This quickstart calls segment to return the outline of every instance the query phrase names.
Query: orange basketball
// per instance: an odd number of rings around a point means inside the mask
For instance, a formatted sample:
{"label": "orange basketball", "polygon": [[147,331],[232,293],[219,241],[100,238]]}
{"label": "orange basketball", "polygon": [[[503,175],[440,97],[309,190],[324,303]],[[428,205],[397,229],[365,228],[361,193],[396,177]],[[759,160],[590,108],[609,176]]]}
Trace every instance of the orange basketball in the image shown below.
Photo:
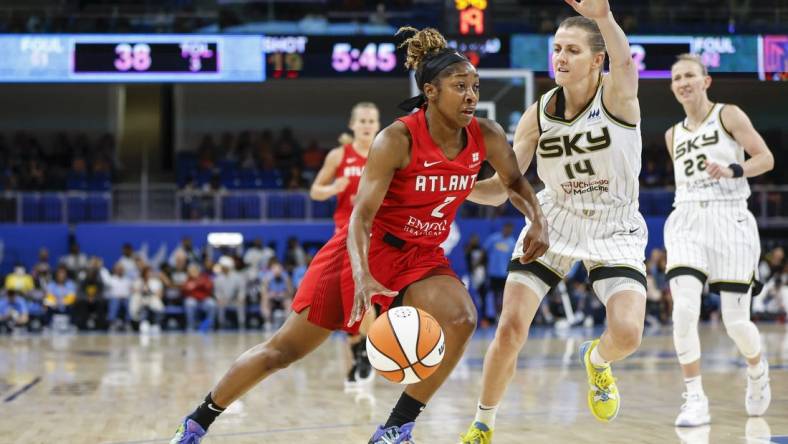
{"label": "orange basketball", "polygon": [[409,306],[392,308],[375,320],[367,335],[366,347],[369,360],[378,373],[390,381],[405,384],[416,383],[430,376],[440,365],[445,351],[443,331],[437,321],[429,314],[422,310]]}

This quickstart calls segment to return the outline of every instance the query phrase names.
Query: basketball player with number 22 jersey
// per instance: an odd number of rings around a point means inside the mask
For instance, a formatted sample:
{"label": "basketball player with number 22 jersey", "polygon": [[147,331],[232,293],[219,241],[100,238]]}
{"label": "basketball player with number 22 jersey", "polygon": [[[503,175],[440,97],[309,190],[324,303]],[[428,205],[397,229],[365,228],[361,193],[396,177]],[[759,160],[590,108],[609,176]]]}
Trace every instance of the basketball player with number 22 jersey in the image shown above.
{"label": "basketball player with number 22 jersey", "polygon": [[[678,427],[700,426],[710,422],[708,400],[703,391],[700,369],[701,346],[697,326],[699,319],[703,287],[707,281],[711,291],[720,295],[721,315],[728,334],[748,363],[745,408],[750,417],[763,415],[770,404],[771,394],[768,376],[768,362],[761,356],[761,339],[758,329],[750,319],[750,306],[760,253],[760,243],[757,222],[746,206],[750,191],[747,179],[772,170],[774,163],[773,155],[744,112],[736,106],[711,102],[706,94],[712,79],[698,56],[683,54],[672,67],[671,90],[686,114],[686,118],[669,128],[665,135],[667,148],[673,162],[676,185],[674,208],[665,224],[664,233],[667,256],[667,275],[673,299],[673,330],[674,344],[685,380],[685,401],[675,422]],[[745,152],[752,157],[745,162]]]}

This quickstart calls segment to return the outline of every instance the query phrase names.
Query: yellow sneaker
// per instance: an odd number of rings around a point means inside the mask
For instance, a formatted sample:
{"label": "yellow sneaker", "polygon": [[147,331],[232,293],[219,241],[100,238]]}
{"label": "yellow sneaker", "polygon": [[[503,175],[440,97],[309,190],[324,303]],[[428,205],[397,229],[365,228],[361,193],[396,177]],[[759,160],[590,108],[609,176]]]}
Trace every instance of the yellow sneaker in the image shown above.
{"label": "yellow sneaker", "polygon": [[619,393],[610,366],[601,369],[597,368],[591,364],[590,359],[591,351],[599,344],[599,339],[591,341],[587,341],[582,344],[580,348],[580,352],[581,360],[586,370],[588,378],[589,388],[587,400],[589,408],[594,417],[603,422],[609,422],[616,418],[620,405],[620,400]]}
{"label": "yellow sneaker", "polygon": [[481,422],[475,421],[469,428],[465,435],[460,436],[460,444],[491,444],[492,440],[493,430],[487,427],[487,425]]}

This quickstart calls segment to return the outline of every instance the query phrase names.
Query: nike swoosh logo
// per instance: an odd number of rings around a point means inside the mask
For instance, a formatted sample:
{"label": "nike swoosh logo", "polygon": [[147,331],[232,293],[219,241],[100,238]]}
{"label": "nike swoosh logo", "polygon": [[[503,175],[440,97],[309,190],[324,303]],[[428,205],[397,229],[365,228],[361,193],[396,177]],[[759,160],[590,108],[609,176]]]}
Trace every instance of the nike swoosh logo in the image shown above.
{"label": "nike swoosh logo", "polygon": [[353,163],[358,159],[354,158],[350,158],[346,160],[346,163]]}
{"label": "nike swoosh logo", "polygon": [[216,412],[221,413],[225,410],[217,409],[214,405],[209,403],[208,406],[209,409]]}
{"label": "nike swoosh logo", "polygon": [[434,165],[441,163],[442,161],[429,162],[425,161],[424,162],[424,167],[427,168],[428,168]]}
{"label": "nike swoosh logo", "polygon": [[741,219],[736,221],[739,223],[741,223],[746,221],[746,219]]}
{"label": "nike swoosh logo", "polygon": [[629,230],[629,234],[633,234],[639,230],[639,228],[636,228]]}

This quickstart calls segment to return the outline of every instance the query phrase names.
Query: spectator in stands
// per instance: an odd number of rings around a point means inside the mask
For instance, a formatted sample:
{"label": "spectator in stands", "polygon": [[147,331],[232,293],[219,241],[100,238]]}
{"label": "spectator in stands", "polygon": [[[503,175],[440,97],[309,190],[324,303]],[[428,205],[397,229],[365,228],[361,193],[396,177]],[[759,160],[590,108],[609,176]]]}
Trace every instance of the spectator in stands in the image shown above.
{"label": "spectator in stands", "polygon": [[34,281],[31,275],[27,274],[25,268],[22,264],[17,263],[14,267],[14,271],[6,276],[4,288],[7,290],[14,290],[23,296],[25,296],[34,289]]}
{"label": "spectator in stands", "polygon": [[291,280],[281,263],[276,258],[272,258],[269,263],[268,270],[263,276],[261,284],[261,313],[268,326],[271,326],[273,321],[272,314],[275,310],[281,310],[285,313],[289,313],[292,297],[294,292]]}
{"label": "spectator in stands", "polygon": [[[482,247],[479,234],[473,233],[465,247],[465,255],[467,271],[469,276],[469,282],[471,289],[478,299],[479,303],[478,307],[480,313],[486,313],[488,289],[487,284],[487,254]],[[489,321],[483,314],[479,319],[483,327],[489,326]]]}
{"label": "spectator in stands", "polygon": [[78,243],[74,241],[72,241],[69,246],[69,253],[59,259],[59,265],[63,266],[67,270],[68,276],[72,279],[79,279],[81,275],[88,266],[88,257],[80,251],[80,247]]}
{"label": "spectator in stands", "polygon": [[49,261],[49,253],[46,247],[40,247],[38,255],[38,262],[33,266],[32,271],[32,277],[35,282],[43,278],[47,280],[47,281],[51,279],[51,267]]}
{"label": "spectator in stands", "polygon": [[13,333],[15,330],[25,328],[29,320],[27,304],[24,298],[14,289],[7,289],[0,297],[0,333],[5,331]]}
{"label": "spectator in stands", "polygon": [[777,246],[765,254],[759,265],[759,280],[764,283],[769,281],[774,275],[782,272],[785,261],[785,254],[782,246]]}
{"label": "spectator in stands", "polygon": [[59,265],[55,273],[55,279],[48,284],[44,304],[46,308],[46,324],[49,324],[54,314],[71,314],[73,305],[76,300],[76,284],[68,277],[68,268],[64,265]]}
{"label": "spectator in stands", "polygon": [[287,249],[285,255],[285,267],[291,270],[296,267],[306,264],[305,251],[296,237],[292,236],[287,239]]}
{"label": "spectator in stands", "polygon": [[[107,321],[113,330],[124,330],[127,326],[128,322],[131,318],[129,306],[129,302],[132,292],[133,280],[127,277],[122,263],[119,262],[114,265],[111,275],[107,276],[104,283],[105,287],[105,295],[108,305]],[[119,319],[118,314],[122,308],[124,315],[123,319]]]}
{"label": "spectator in stands", "polygon": [[651,316],[651,323],[668,324],[672,316],[672,299],[666,273],[666,254],[664,249],[658,248],[654,248],[651,253],[646,265],[647,273],[647,316]]}
{"label": "spectator in stands", "polygon": [[296,266],[293,270],[292,275],[292,283],[295,290],[299,287],[308,267],[313,259],[313,255],[308,252],[305,256],[305,264],[300,266]]}
{"label": "spectator in stands", "polygon": [[132,296],[130,302],[130,310],[132,319],[139,322],[139,331],[143,334],[159,332],[164,313],[163,296],[163,285],[156,275],[151,267],[145,266],[142,270],[140,276],[134,283],[132,289]]}
{"label": "spectator in stands", "polygon": [[181,252],[186,256],[187,263],[192,264],[190,263],[202,264],[202,255],[199,249],[193,245],[191,237],[187,236],[183,236],[180,244],[170,255],[168,261],[171,265],[175,265],[175,258],[178,253]]}
{"label": "spectator in stands", "polygon": [[226,327],[226,314],[228,308],[233,310],[236,314],[236,318],[239,328],[243,329],[246,325],[245,321],[246,307],[246,283],[244,278],[240,272],[236,271],[235,260],[229,256],[222,256],[218,262],[219,270],[214,279],[214,295],[216,300],[218,327],[222,328]]}
{"label": "spectator in stands", "polygon": [[321,167],[326,154],[325,150],[321,149],[316,140],[312,140],[308,146],[304,151],[302,155],[302,165],[305,170],[310,172],[313,176]]}
{"label": "spectator in stands", "polygon": [[184,305],[186,313],[187,329],[192,330],[197,329],[197,318],[198,310],[202,311],[206,320],[208,325],[212,325],[213,321],[216,304],[213,298],[213,284],[210,277],[205,273],[201,272],[200,266],[195,263],[188,264],[188,276],[181,289],[184,299]]}
{"label": "spectator in stands", "polygon": [[292,165],[288,171],[287,180],[287,184],[286,188],[292,190],[298,190],[307,188],[307,184],[300,166],[296,165]]}
{"label": "spectator in stands", "polygon": [[256,276],[265,265],[266,268],[271,258],[275,256],[275,251],[269,246],[265,246],[261,238],[256,238],[252,243],[243,256],[243,260],[249,268],[250,273],[250,277]]}
{"label": "spectator in stands", "polygon": [[139,270],[132,245],[129,243],[124,243],[122,247],[122,253],[116,263],[120,264],[125,273],[125,277],[132,281],[136,280],[140,276]]}
{"label": "spectator in stands", "polygon": [[[513,234],[513,225],[510,223],[505,223],[500,232],[493,233],[484,241],[483,248],[486,252],[488,261],[487,271],[489,278],[490,290],[494,298],[495,312],[496,314],[501,312],[503,292],[508,272],[508,266],[511,259],[512,252],[517,241]],[[486,313],[481,317],[486,316],[487,322],[495,322],[495,318],[490,318],[489,314]]]}
{"label": "spectator in stands", "polygon": [[77,294],[77,299],[74,309],[74,313],[75,323],[80,330],[106,329],[107,317],[107,304],[104,295],[105,286],[104,279],[108,273],[103,266],[103,261],[99,258],[94,256],[90,260],[89,266],[86,270],[84,279],[80,279]]}

